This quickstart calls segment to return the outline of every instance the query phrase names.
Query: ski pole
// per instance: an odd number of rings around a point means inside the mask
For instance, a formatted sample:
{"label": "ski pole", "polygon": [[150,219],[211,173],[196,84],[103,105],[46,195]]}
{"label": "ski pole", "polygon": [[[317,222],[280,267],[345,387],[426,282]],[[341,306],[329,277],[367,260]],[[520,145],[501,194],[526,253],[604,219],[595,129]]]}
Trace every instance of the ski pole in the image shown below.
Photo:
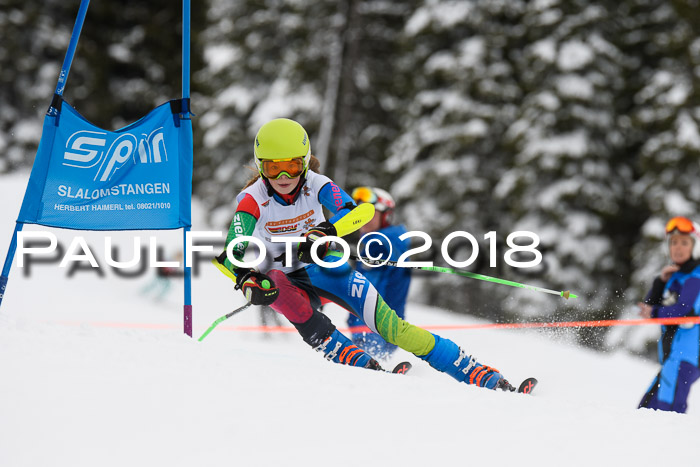
{"label": "ski pole", "polygon": [[253,303],[247,302],[246,304],[215,320],[212,324],[202,335],[198,340],[200,342],[217,326],[222,322],[226,320],[236,314],[248,308]]}
{"label": "ski pole", "polygon": [[[471,278],[530,290],[559,296],[566,299],[579,297],[569,291],[559,291],[523,284],[516,282],[465,271],[460,271],[452,268],[428,266],[410,266],[410,268],[420,270],[439,272],[458,275]],[[399,267],[398,261],[388,261],[372,259],[353,255],[349,257],[354,260],[359,260],[372,265],[383,265]]]}

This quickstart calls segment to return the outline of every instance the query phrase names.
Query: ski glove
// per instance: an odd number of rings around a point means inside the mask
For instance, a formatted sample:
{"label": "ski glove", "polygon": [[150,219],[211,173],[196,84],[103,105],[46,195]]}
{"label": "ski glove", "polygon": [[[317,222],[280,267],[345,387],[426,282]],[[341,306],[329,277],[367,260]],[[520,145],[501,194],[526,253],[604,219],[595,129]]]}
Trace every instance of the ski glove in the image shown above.
{"label": "ski glove", "polygon": [[236,289],[241,289],[246,299],[254,305],[271,305],[277,298],[279,294],[279,290],[268,276],[252,269],[235,268],[236,280]]}
{"label": "ski glove", "polygon": [[[325,221],[310,229],[304,236],[307,241],[298,243],[297,250],[297,256],[300,261],[306,263],[312,263],[311,248],[313,243],[317,240],[321,239],[326,236],[336,236],[337,232],[333,224],[327,221]],[[329,244],[327,242],[319,245],[317,252],[318,258],[323,258],[329,249]]]}

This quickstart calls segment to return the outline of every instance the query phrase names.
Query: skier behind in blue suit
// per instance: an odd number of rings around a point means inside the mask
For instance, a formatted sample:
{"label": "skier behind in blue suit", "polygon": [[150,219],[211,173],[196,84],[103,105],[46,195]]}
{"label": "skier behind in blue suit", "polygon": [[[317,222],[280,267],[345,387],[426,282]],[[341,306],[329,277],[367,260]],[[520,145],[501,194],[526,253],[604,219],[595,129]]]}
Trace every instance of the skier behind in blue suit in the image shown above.
{"label": "skier behind in blue suit", "polygon": [[[684,217],[674,217],[666,224],[666,233],[670,257],[672,264],[664,267],[654,282],[643,303],[639,304],[642,317],[662,318],[691,316],[696,318],[700,313],[700,258],[692,252],[700,250],[700,233],[696,224]],[[661,325],[662,334],[658,344],[659,359],[662,367],[638,407],[685,413],[687,406],[687,399],[691,386],[700,376],[700,324],[683,324],[681,325]]]}
{"label": "skier behind in blue suit", "polygon": [[[367,235],[366,240],[359,245],[361,255],[396,261],[411,246],[408,239],[402,240],[398,238],[408,230],[402,225],[392,225],[395,202],[392,196],[386,191],[379,188],[363,186],[355,189],[351,195],[356,203],[372,203],[375,208],[375,214],[372,220],[360,229],[360,236]],[[404,268],[389,266],[369,267],[358,261],[356,267],[374,286],[387,303],[401,319],[405,319],[405,306],[411,279],[410,268]],[[365,327],[363,322],[351,312],[348,319],[348,325],[352,330],[351,338],[354,344],[380,359],[386,359],[395,351],[396,346],[387,342],[375,333],[352,329],[356,327]],[[382,242],[373,241],[367,242],[371,239],[378,239]],[[390,253],[387,241],[392,245]],[[377,235],[382,234],[385,238]]]}

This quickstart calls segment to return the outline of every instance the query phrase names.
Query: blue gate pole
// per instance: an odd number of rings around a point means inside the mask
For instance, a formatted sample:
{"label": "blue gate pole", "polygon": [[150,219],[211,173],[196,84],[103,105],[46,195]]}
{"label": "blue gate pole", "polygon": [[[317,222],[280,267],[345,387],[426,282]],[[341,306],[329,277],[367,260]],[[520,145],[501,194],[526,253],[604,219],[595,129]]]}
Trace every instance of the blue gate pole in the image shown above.
{"label": "blue gate pole", "polygon": [[183,260],[185,261],[184,268],[184,302],[183,319],[184,333],[191,337],[192,337],[192,316],[191,293],[191,268],[187,262],[188,252],[186,248],[187,242],[187,235],[191,228],[186,226],[183,230]]}
{"label": "blue gate pole", "polygon": [[[190,14],[191,9],[190,4],[190,0],[183,0],[183,17],[182,40],[182,99],[189,99],[190,93]],[[192,338],[192,315],[191,292],[191,267],[186,263],[187,253],[186,249],[187,241],[187,234],[190,230],[190,226],[183,229],[183,249],[185,261],[184,270],[184,300],[183,319],[184,333]],[[189,107],[186,114],[180,116],[189,119]],[[191,192],[190,194],[190,207],[191,205]]]}
{"label": "blue gate pole", "polygon": [[190,22],[190,0],[183,0],[183,25],[182,48],[182,95],[183,99],[188,99],[190,96]]}
{"label": "blue gate pole", "polygon": [[25,223],[17,222],[16,225],[5,261],[2,272],[0,275],[0,306],[5,294],[10,272],[11,267],[14,257],[16,249],[17,243],[17,235],[22,229]]}
{"label": "blue gate pole", "polygon": [[56,116],[59,114],[58,102],[63,94],[80,35],[89,4],[89,0],[81,0],[81,2],[72,33],[68,48],[62,65],[54,95],[54,98],[48,110],[47,115]]}

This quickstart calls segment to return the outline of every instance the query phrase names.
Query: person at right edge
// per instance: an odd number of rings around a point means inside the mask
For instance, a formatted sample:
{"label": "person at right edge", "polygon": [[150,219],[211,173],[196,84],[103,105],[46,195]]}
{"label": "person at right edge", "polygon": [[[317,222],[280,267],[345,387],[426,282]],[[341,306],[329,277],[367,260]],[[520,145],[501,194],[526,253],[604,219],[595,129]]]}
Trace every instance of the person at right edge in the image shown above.
{"label": "person at right edge", "polygon": [[[684,217],[674,217],[666,224],[666,237],[671,264],[663,267],[643,302],[639,303],[640,313],[644,318],[669,318],[673,317],[698,316],[700,309],[700,258],[693,252],[699,249],[700,233],[696,224]],[[661,325],[661,337],[658,343],[658,353],[661,369],[639,404],[639,408],[647,408],[685,413],[687,406],[687,399],[691,386],[700,376],[700,325],[696,324]]]}
{"label": "person at right edge", "polygon": [[[409,249],[411,243],[398,237],[408,232],[402,224],[394,224],[393,216],[396,202],[387,191],[376,187],[360,186],[353,190],[351,195],[356,204],[371,203],[375,208],[375,216],[360,229],[360,234],[365,240],[364,244],[370,257],[397,261],[399,257]],[[356,267],[374,286],[385,301],[396,313],[399,318],[405,319],[405,307],[411,280],[411,269],[391,266],[381,266],[375,267],[367,266],[358,260]],[[398,348],[393,344],[389,343],[375,333],[361,330],[366,329],[361,319],[349,312],[347,323],[351,330],[351,338],[354,344],[371,354],[377,359],[387,359]],[[368,242],[373,238],[380,241]]]}

